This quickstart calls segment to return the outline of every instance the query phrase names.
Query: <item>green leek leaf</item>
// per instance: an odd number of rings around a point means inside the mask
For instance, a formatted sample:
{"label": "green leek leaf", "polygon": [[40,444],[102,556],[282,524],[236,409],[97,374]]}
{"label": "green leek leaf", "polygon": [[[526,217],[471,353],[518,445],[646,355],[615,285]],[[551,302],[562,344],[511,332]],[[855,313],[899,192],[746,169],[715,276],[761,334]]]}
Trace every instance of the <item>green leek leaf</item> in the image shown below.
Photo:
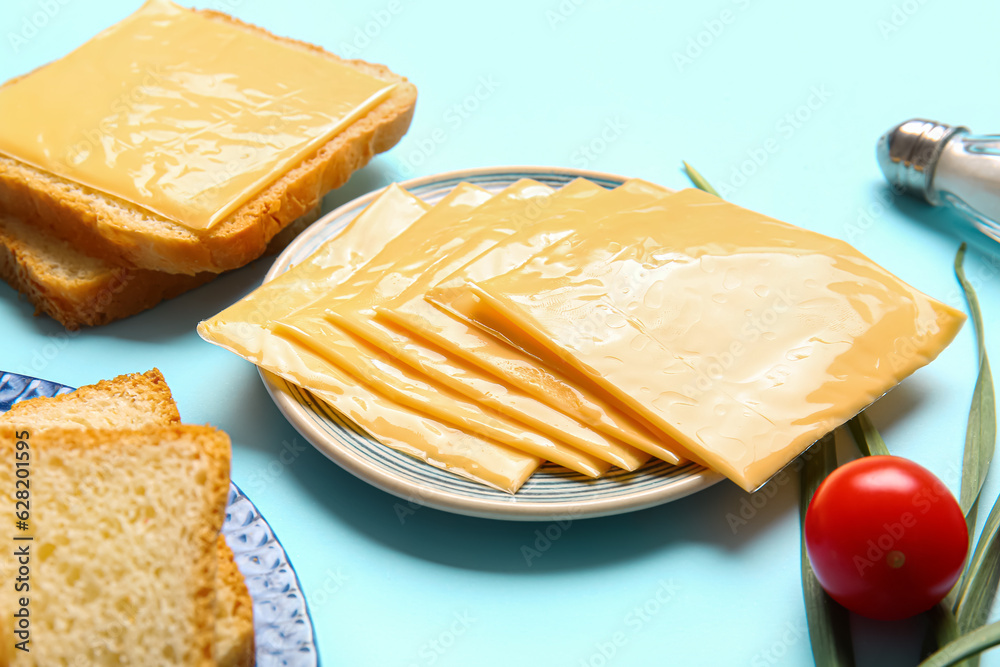
{"label": "green leek leaf", "polygon": [[[955,258],[955,272],[965,294],[978,338],[980,367],[968,419],[960,501],[963,510],[966,514],[970,537],[974,534],[979,496],[994,453],[996,436],[996,401],[991,371],[985,347],[985,335],[980,306],[974,289],[966,277],[963,264],[966,247],[963,242]],[[957,590],[955,609],[959,632],[965,632],[983,625],[992,606],[1000,580],[1000,542],[996,539],[1000,528],[1000,499],[991,511]]]}
{"label": "green leek leaf", "polygon": [[849,429],[859,449],[864,456],[881,455],[889,455],[890,453],[884,441],[874,425],[863,411],[848,422]]}
{"label": "green leek leaf", "polygon": [[951,642],[920,663],[919,667],[947,667],[958,664],[962,659],[978,654],[987,649],[1000,644],[1000,621],[977,629]]}
{"label": "green leek leaf", "polygon": [[[930,625],[926,635],[923,650],[923,656],[928,656],[961,636],[959,631],[957,622],[951,607],[946,601],[942,601],[929,612]],[[961,667],[979,667],[979,656],[975,655],[955,664]]]}
{"label": "green leek leaf", "polygon": [[812,569],[808,558],[804,534],[804,521],[809,504],[818,486],[837,465],[834,437],[832,433],[825,436],[810,450],[803,454],[804,465],[800,477],[800,519],[803,525],[801,541],[801,568],[803,592],[812,651],[817,667],[841,667],[854,665],[853,646],[851,637],[848,611],[836,602],[823,590]]}
{"label": "green leek leaf", "polygon": [[718,197],[720,195],[697,170],[686,162],[682,162],[687,176],[697,188],[709,193]]}
{"label": "green leek leaf", "polygon": [[965,575],[960,585],[956,605],[956,617],[958,621],[959,630],[963,632],[982,625],[986,621],[994,599],[1000,574],[1000,543],[997,539],[997,535],[1000,530],[1000,500],[998,500],[988,516],[982,533],[971,558]]}
{"label": "green leek leaf", "polygon": [[985,347],[985,334],[980,306],[974,289],[966,277],[963,264],[966,246],[963,242],[955,256],[955,272],[967,300],[978,340],[980,367],[967,424],[966,444],[964,453],[960,504],[967,517],[971,535],[975,528],[978,499],[988,471],[994,451],[996,435],[995,397],[990,366]]}

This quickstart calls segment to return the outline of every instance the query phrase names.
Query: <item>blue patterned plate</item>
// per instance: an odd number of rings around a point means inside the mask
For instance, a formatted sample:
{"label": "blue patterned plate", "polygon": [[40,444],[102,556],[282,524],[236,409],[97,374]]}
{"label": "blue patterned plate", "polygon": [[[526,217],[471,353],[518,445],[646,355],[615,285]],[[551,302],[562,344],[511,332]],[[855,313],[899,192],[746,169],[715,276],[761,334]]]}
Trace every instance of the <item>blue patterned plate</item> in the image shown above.
{"label": "blue patterned plate", "polygon": [[[633,472],[616,470],[596,481],[555,466],[544,466],[513,496],[456,476],[381,445],[311,393],[262,370],[263,382],[281,412],[305,438],[334,462],[360,478],[409,502],[467,515],[510,520],[550,520],[611,515],[655,506],[687,495],[718,482],[723,477],[696,464],[673,466],[660,462]],[[503,167],[452,172],[403,182],[399,185],[432,205],[462,182],[468,182],[495,193],[524,177],[558,188],[580,176],[609,189],[624,183],[624,177],[590,171],[534,167]],[[321,218],[284,250],[265,277],[265,282],[290,269],[342,229],[381,192],[377,191],[353,200]]]}
{"label": "blue patterned plate", "polygon": [[[234,553],[235,561],[246,582],[253,606],[257,667],[317,667],[318,661],[312,622],[300,584],[284,550],[266,521],[253,504],[235,484],[230,483],[228,502],[222,533]],[[0,413],[5,412],[18,402],[41,396],[54,396],[71,392],[73,388],[52,382],[11,373],[0,373]]]}

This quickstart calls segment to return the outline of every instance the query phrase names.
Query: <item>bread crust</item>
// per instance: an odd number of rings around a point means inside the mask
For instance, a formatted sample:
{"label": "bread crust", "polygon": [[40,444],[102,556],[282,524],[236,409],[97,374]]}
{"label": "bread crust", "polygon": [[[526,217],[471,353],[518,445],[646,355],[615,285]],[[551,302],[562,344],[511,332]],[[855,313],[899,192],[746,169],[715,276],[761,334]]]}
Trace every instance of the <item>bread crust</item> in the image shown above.
{"label": "bread crust", "polygon": [[189,275],[207,271],[216,273],[244,265],[263,254],[269,241],[288,224],[321,202],[322,195],[346,182],[352,173],[367,164],[373,156],[394,146],[409,128],[416,102],[416,86],[385,67],[359,60],[344,60],[317,46],[277,35],[214,10],[195,10],[215,20],[225,21],[279,42],[297,45],[396,85],[387,98],[354,123],[211,229],[199,233],[118,199],[100,193],[8,157],[0,157],[0,209],[27,220],[74,244],[78,249],[116,265]]}
{"label": "bread crust", "polygon": [[85,403],[91,399],[103,396],[142,395],[149,399],[149,405],[155,406],[146,414],[150,424],[174,425],[180,423],[180,415],[170,389],[160,370],[155,367],[147,372],[127,374],[81,387],[69,393],[51,397],[38,397],[15,404],[7,412],[0,414],[0,423],[29,425],[33,417],[44,411],[58,412],[61,406]]}
{"label": "bread crust", "polygon": [[[219,667],[253,667],[255,660],[255,643],[253,623],[252,600],[242,575],[236,565],[233,553],[221,534],[217,541],[218,564],[217,579],[216,661]],[[221,621],[234,629],[229,634],[238,642],[224,650],[218,643],[219,636],[218,625]]]}

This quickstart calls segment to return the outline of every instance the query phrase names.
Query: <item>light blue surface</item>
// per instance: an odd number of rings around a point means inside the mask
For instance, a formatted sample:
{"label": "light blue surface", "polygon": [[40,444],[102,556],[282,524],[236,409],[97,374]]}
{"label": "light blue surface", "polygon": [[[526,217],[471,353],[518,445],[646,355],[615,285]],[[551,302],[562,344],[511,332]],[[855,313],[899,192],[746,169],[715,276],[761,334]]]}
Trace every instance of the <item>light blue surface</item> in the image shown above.
{"label": "light blue surface", "polygon": [[[584,167],[646,178],[676,188],[687,184],[677,168],[687,158],[734,202],[851,242],[914,285],[964,309],[950,266],[960,237],[976,243],[967,265],[980,293],[988,332],[1000,332],[997,248],[975,238],[951,215],[903,199],[891,206],[874,158],[874,141],[890,125],[916,115],[969,126],[978,132],[1000,131],[1000,90],[994,83],[1000,57],[988,30],[1000,20],[1000,6],[986,3],[884,0],[831,3],[760,2],[668,3],[641,9],[591,1],[480,3],[221,1],[210,4],[277,32],[386,64],[415,81],[421,94],[413,126],[404,141],[327,198],[327,209],[395,179],[478,166],[531,163]],[[257,285],[269,264],[264,260],[128,321],[70,335],[46,318],[32,318],[30,305],[0,285],[0,368],[76,385],[157,365],[170,381],[185,420],[219,425],[234,439],[233,477],[271,522],[295,565],[311,603],[323,663],[328,666],[605,665],[805,665],[811,662],[799,589],[797,483],[779,484],[735,535],[727,519],[748,503],[746,494],[726,483],[667,506],[619,517],[553,525],[500,523],[411,508],[343,473],[299,438],[276,411],[252,366],[197,339],[193,326]],[[956,490],[976,356],[971,326],[948,350],[870,410],[892,450],[928,466]],[[130,1],[18,0],[0,9],[0,80],[21,74],[68,51],[136,7]],[[866,665],[914,665],[911,625],[854,623]],[[983,492],[990,504],[1000,492],[1000,473],[994,471]],[[1000,665],[1000,651],[982,664]],[[678,61],[693,42],[688,63]],[[526,547],[540,553],[529,564]]]}

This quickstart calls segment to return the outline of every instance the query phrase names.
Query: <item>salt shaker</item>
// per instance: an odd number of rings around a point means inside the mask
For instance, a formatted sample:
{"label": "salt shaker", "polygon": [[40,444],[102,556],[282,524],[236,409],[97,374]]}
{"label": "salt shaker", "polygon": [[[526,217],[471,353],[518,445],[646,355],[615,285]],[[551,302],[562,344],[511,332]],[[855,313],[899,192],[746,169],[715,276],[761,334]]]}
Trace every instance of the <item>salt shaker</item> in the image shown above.
{"label": "salt shaker", "polygon": [[890,184],[933,205],[950,204],[969,217],[980,230],[1000,241],[1000,135],[972,135],[966,127],[948,125],[923,119],[911,119],[892,128],[879,139],[877,146],[877,157],[881,170]]}

